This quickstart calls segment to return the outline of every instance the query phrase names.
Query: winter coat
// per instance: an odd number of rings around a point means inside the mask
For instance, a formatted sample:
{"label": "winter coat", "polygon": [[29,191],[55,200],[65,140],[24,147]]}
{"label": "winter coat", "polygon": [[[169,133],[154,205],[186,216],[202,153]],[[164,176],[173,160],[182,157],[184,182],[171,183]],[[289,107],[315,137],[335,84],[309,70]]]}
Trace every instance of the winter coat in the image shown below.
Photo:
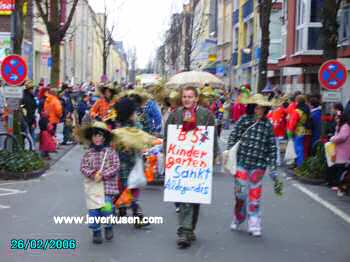
{"label": "winter coat", "polygon": [[336,153],[336,159],[335,163],[340,164],[347,163],[350,159],[350,127],[348,124],[344,124],[336,133],[330,140],[331,142],[335,143],[336,147],[335,151]]}
{"label": "winter coat", "polygon": [[101,172],[103,178],[105,195],[115,195],[119,193],[117,181],[118,172],[120,167],[120,163],[118,155],[111,147],[106,147],[100,151],[97,151],[92,147],[85,152],[81,164],[81,171],[84,176],[88,178],[94,179],[96,172],[100,170],[105,152],[107,152],[106,159],[103,168]]}
{"label": "winter coat", "polygon": [[101,97],[103,98],[98,99],[92,107],[91,110],[90,114],[93,119],[100,118],[98,119],[103,120],[109,113],[109,111],[112,107],[114,103],[114,101],[112,102],[108,102],[105,98]]}
{"label": "winter coat", "polygon": [[57,142],[55,138],[52,133],[52,129],[53,129],[52,125],[49,124],[48,129],[45,130],[40,132],[40,141],[39,150],[43,152],[55,152],[57,149]]}
{"label": "winter coat", "polygon": [[25,119],[25,120],[29,126],[33,125],[34,124],[36,119],[35,116],[35,112],[37,108],[37,107],[34,95],[27,90],[24,90],[23,95],[23,97],[21,103],[26,112]]}
{"label": "winter coat", "polygon": [[311,123],[312,141],[312,146],[314,146],[316,142],[320,140],[321,136],[322,122],[322,114],[321,107],[318,107],[311,110]]}
{"label": "winter coat", "polygon": [[44,105],[44,111],[48,113],[49,117],[49,120],[50,124],[54,125],[59,123],[61,120],[63,113],[63,109],[60,101],[58,97],[50,94],[48,94]]}

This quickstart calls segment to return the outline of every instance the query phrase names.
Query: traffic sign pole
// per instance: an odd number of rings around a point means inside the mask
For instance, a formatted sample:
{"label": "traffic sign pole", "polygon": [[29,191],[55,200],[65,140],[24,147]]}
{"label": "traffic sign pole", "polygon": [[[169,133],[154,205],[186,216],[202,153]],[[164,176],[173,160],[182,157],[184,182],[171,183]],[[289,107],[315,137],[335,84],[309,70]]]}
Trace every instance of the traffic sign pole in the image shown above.
{"label": "traffic sign pole", "polygon": [[[15,133],[14,130],[15,113],[19,108],[20,100],[23,94],[23,89],[22,85],[27,77],[28,72],[28,68],[25,60],[21,56],[15,55],[11,55],[6,57],[2,62],[1,67],[1,74],[4,81],[9,85],[5,87],[5,91],[4,95],[9,105],[8,128],[8,133],[12,135]],[[10,149],[12,149],[13,144],[10,144]]]}

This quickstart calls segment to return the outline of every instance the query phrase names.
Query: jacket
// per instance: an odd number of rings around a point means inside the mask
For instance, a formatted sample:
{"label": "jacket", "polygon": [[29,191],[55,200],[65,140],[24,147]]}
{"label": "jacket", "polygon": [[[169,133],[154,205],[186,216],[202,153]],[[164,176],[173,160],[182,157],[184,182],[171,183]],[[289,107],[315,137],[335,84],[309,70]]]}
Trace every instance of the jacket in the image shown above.
{"label": "jacket", "polygon": [[36,119],[35,116],[35,112],[37,108],[37,105],[35,100],[34,95],[27,90],[24,90],[23,95],[23,97],[21,103],[22,107],[24,108],[26,112],[25,119],[26,121],[30,126],[34,124]]}
{"label": "jacket", "polygon": [[119,158],[117,152],[110,147],[105,148],[100,151],[96,151],[95,149],[91,147],[85,153],[82,160],[80,169],[83,175],[88,178],[94,179],[96,172],[98,172],[101,167],[103,159],[105,152],[107,152],[105,163],[101,172],[103,178],[105,195],[115,195],[119,193],[118,185],[117,182],[117,178],[120,166]]}
{"label": "jacket", "polygon": [[49,122],[54,125],[59,123],[61,120],[63,113],[63,109],[60,101],[58,97],[50,94],[48,94],[44,105],[44,111],[48,113],[49,117]]}
{"label": "jacket", "polygon": [[281,106],[268,114],[268,117],[271,121],[272,122],[276,138],[277,137],[285,137],[287,129],[287,110],[282,106]]}
{"label": "jacket", "polygon": [[47,129],[43,131],[40,132],[40,141],[39,150],[43,152],[55,152],[57,148],[57,143],[52,133],[52,125],[49,125]]}
{"label": "jacket", "polygon": [[335,163],[340,164],[347,163],[350,159],[350,127],[348,124],[344,124],[340,129],[330,140],[331,142],[335,143],[336,147],[335,151],[336,153],[336,159]]}
{"label": "jacket", "polygon": [[302,136],[306,135],[307,132],[306,127],[307,115],[301,110],[299,109],[297,109],[293,111],[288,122],[287,127],[289,134],[298,136]]}
{"label": "jacket", "polygon": [[113,106],[113,102],[108,102],[105,98],[101,97],[103,98],[98,99],[92,107],[91,109],[90,116],[94,119],[98,118],[101,120],[102,120],[107,116],[108,116],[109,111],[112,107]]}

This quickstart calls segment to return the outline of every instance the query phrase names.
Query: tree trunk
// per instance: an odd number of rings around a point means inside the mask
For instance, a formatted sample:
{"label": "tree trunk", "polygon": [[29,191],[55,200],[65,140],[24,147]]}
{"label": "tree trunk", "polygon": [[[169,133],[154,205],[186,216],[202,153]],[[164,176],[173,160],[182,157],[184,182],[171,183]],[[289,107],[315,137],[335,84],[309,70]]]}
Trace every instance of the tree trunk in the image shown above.
{"label": "tree trunk", "polygon": [[272,8],[272,0],[264,0],[260,1],[260,23],[262,35],[261,38],[261,55],[259,63],[259,69],[258,92],[262,91],[265,87],[267,83],[268,61],[269,56],[270,36],[269,28],[270,24],[270,19]]}
{"label": "tree trunk", "polygon": [[51,49],[52,66],[50,76],[50,83],[52,88],[57,88],[59,87],[60,73],[60,43],[52,42],[50,43]]}
{"label": "tree trunk", "polygon": [[192,41],[192,20],[192,15],[193,14],[189,13],[185,15],[185,25],[186,30],[185,37],[185,45],[184,70],[186,71],[190,71],[191,69],[191,59]]}
{"label": "tree trunk", "polygon": [[338,33],[338,29],[339,27],[337,19],[337,14],[340,7],[340,0],[324,0],[323,17],[323,22],[322,20],[323,25],[322,29],[323,39],[323,46],[324,56],[326,60],[334,59],[337,58]]}
{"label": "tree trunk", "polygon": [[14,20],[14,27],[15,33],[13,41],[13,52],[16,54],[21,55],[22,51],[22,46],[24,31],[23,27],[24,25],[24,17],[23,10],[24,0],[16,0],[15,3]]}

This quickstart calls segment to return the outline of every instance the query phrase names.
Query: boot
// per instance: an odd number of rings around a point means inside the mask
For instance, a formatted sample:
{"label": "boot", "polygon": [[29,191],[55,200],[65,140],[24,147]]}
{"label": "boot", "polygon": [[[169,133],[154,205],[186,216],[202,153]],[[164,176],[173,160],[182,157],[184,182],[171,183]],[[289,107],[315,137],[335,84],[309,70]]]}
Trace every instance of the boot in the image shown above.
{"label": "boot", "polygon": [[99,231],[93,231],[93,237],[92,242],[95,244],[101,244],[103,243],[102,234],[101,230],[97,230]]}
{"label": "boot", "polygon": [[191,242],[185,234],[179,234],[178,237],[177,242],[177,246],[182,249],[189,247],[191,244]]}
{"label": "boot", "polygon": [[119,207],[119,212],[118,213],[119,217],[123,217],[127,216],[127,209],[125,207],[121,207],[120,209]]}
{"label": "boot", "polygon": [[192,231],[192,232],[188,234],[188,239],[191,241],[196,241],[197,239],[196,235],[194,231]]}
{"label": "boot", "polygon": [[136,229],[138,229],[149,226],[150,224],[149,222],[145,223],[142,221],[144,216],[143,215],[142,213],[138,213],[134,215],[134,217],[138,217],[139,219],[137,222],[136,220],[134,225]]}
{"label": "boot", "polygon": [[108,240],[112,240],[114,235],[113,234],[113,228],[111,227],[106,227],[105,230],[105,239]]}

